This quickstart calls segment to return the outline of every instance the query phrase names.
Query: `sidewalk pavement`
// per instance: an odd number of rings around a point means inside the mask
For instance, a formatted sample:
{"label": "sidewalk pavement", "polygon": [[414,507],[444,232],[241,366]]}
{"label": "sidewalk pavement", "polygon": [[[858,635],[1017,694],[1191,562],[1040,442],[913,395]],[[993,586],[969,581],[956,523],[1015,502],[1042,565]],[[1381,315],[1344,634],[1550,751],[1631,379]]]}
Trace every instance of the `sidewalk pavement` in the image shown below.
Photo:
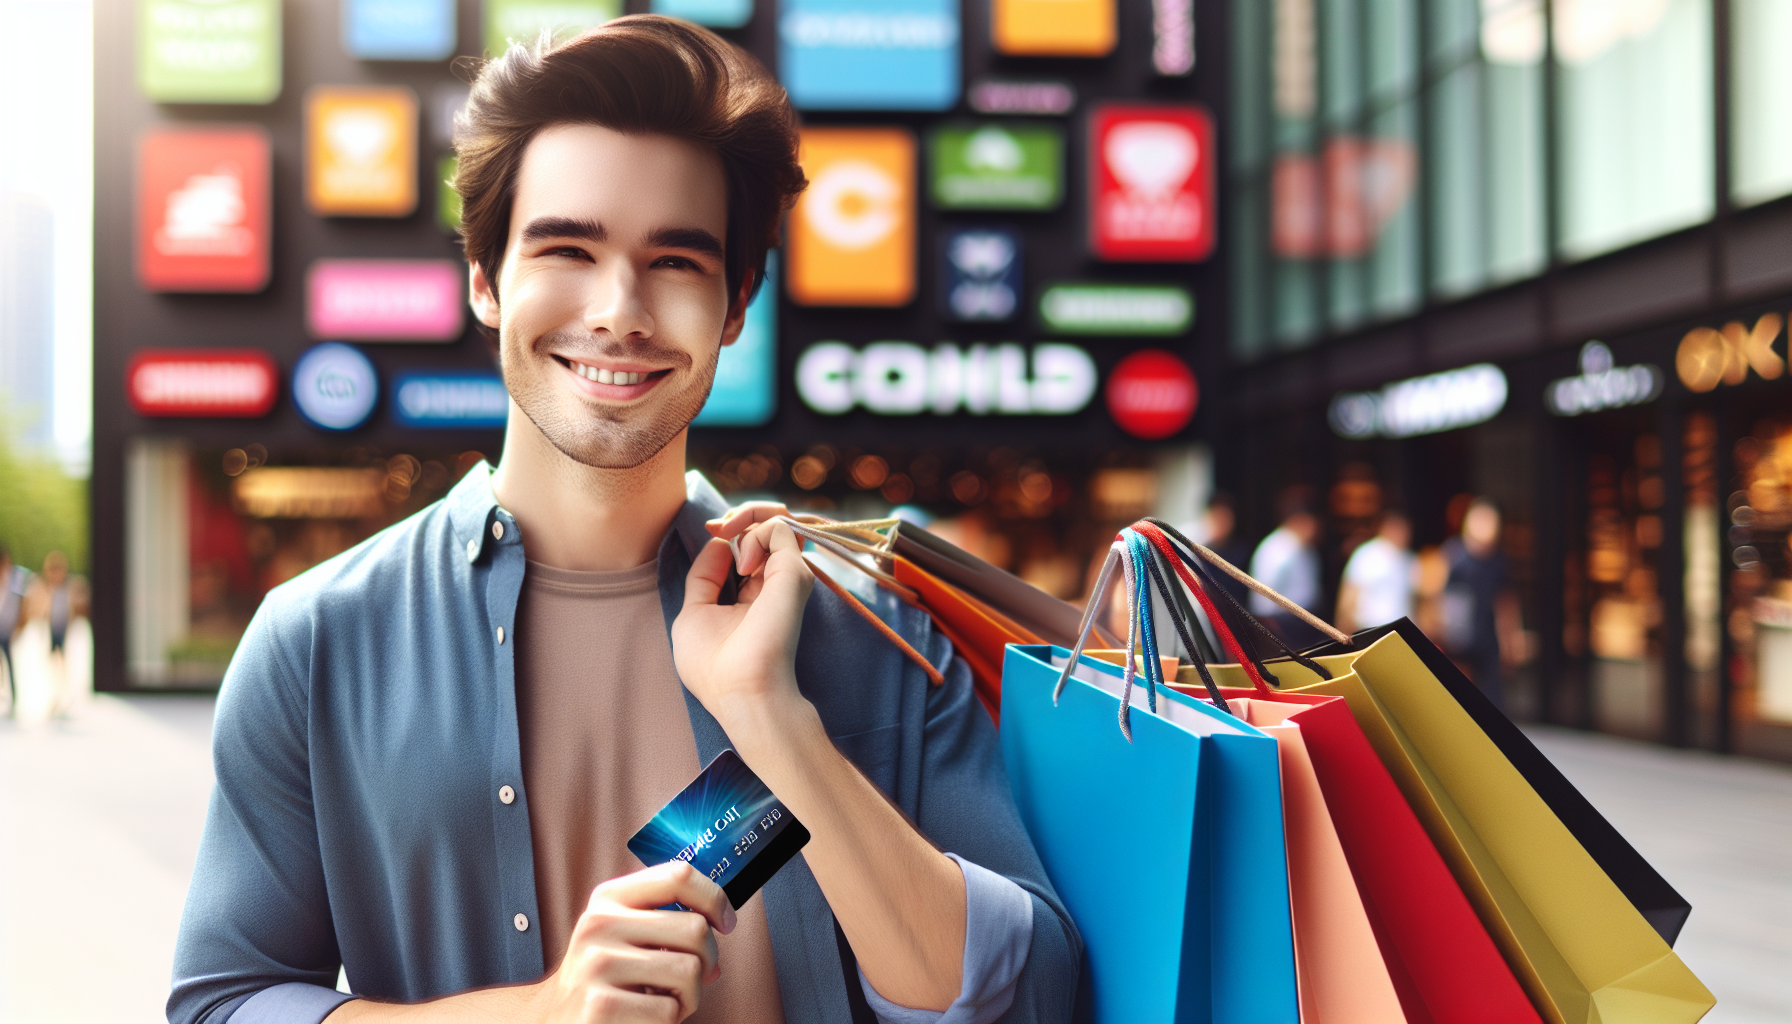
{"label": "sidewalk pavement", "polygon": [[[0,721],[0,1020],[13,1024],[144,1024],[161,1020],[179,912],[195,855],[210,782],[209,739],[213,700],[198,696],[101,696],[76,720],[29,732]],[[1676,949],[1720,1000],[1708,1024],[1766,1024],[1792,1017],[1792,768],[1556,729],[1536,728],[1530,732],[1547,755],[1694,906]]]}

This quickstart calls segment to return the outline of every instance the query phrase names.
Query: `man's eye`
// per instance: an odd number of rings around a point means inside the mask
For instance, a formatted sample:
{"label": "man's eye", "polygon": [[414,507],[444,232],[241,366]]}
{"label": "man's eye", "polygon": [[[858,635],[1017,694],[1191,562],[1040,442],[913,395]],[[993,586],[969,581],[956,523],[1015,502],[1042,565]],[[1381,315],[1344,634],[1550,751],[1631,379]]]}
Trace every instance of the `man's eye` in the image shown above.
{"label": "man's eye", "polygon": [[655,261],[654,265],[676,269],[699,269],[695,261],[685,257],[675,256],[665,256]]}
{"label": "man's eye", "polygon": [[570,246],[549,248],[543,255],[579,259],[589,259],[588,255],[584,250]]}

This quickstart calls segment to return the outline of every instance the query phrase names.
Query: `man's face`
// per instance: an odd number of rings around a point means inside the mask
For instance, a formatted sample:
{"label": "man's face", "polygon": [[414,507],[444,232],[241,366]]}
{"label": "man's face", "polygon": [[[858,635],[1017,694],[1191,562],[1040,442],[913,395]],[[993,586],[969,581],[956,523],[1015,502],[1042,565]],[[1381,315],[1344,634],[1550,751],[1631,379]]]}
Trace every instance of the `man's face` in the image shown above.
{"label": "man's face", "polygon": [[721,164],[711,152],[668,136],[628,135],[593,125],[561,125],[544,129],[527,146],[518,173],[505,255],[495,295],[479,267],[472,268],[471,304],[482,322],[499,330],[502,373],[515,410],[520,410],[560,452],[583,464],[601,468],[633,468],[653,457],[685,429],[708,397],[721,344],[731,343],[740,331],[744,302],[731,304],[724,273],[726,190]]}

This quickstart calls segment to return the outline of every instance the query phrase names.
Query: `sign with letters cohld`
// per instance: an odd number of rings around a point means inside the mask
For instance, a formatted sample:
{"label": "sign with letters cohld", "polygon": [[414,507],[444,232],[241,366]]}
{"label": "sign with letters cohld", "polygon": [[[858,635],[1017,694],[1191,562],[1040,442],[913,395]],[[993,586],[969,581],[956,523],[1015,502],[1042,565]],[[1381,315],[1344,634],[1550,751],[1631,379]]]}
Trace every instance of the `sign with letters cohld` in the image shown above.
{"label": "sign with letters cohld", "polygon": [[1213,126],[1205,110],[1192,106],[1135,106],[1108,104],[1095,107],[1089,121],[1090,241],[1094,256],[1103,260],[1159,262],[1195,261],[1208,257],[1215,243]]}
{"label": "sign with letters cohld", "polygon": [[960,17],[958,0],[782,0],[779,27],[779,74],[795,106],[805,109],[896,110],[939,111],[955,107],[960,93]]}
{"label": "sign with letters cohld", "polygon": [[907,130],[898,128],[819,128],[802,130],[799,158],[809,184],[791,213],[788,253],[789,295],[798,304],[829,306],[901,306],[911,301],[915,290],[915,140]]}
{"label": "sign with letters cohld", "polygon": [[436,61],[452,57],[456,44],[456,6],[453,0],[342,0],[341,12],[344,49],[354,58],[366,60]]}
{"label": "sign with letters cohld", "polygon": [[143,134],[138,148],[137,267],[140,284],[149,291],[188,292],[258,292],[267,285],[270,272],[271,147],[266,130],[256,126],[224,127],[157,127]]}
{"label": "sign with letters cohld", "polygon": [[266,104],[278,97],[281,89],[281,5],[279,0],[141,0],[138,7],[138,82],[145,96],[157,102]]}
{"label": "sign with letters cohld", "polygon": [[312,213],[327,216],[404,217],[414,211],[417,203],[418,104],[415,94],[403,87],[343,87],[321,86],[311,89],[306,102],[306,199]]}

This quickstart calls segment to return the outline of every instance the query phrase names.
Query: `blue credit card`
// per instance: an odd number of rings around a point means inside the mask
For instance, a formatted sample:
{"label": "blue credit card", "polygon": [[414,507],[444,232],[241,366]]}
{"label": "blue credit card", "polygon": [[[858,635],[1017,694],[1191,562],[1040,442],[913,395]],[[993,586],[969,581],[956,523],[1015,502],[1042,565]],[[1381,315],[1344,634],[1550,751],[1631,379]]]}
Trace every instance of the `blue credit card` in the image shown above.
{"label": "blue credit card", "polygon": [[[701,773],[628,841],[628,848],[646,865],[684,860],[721,886],[737,911],[767,880],[806,844],[811,835],[731,749],[722,751]],[[683,905],[673,904],[666,909],[688,910]]]}

